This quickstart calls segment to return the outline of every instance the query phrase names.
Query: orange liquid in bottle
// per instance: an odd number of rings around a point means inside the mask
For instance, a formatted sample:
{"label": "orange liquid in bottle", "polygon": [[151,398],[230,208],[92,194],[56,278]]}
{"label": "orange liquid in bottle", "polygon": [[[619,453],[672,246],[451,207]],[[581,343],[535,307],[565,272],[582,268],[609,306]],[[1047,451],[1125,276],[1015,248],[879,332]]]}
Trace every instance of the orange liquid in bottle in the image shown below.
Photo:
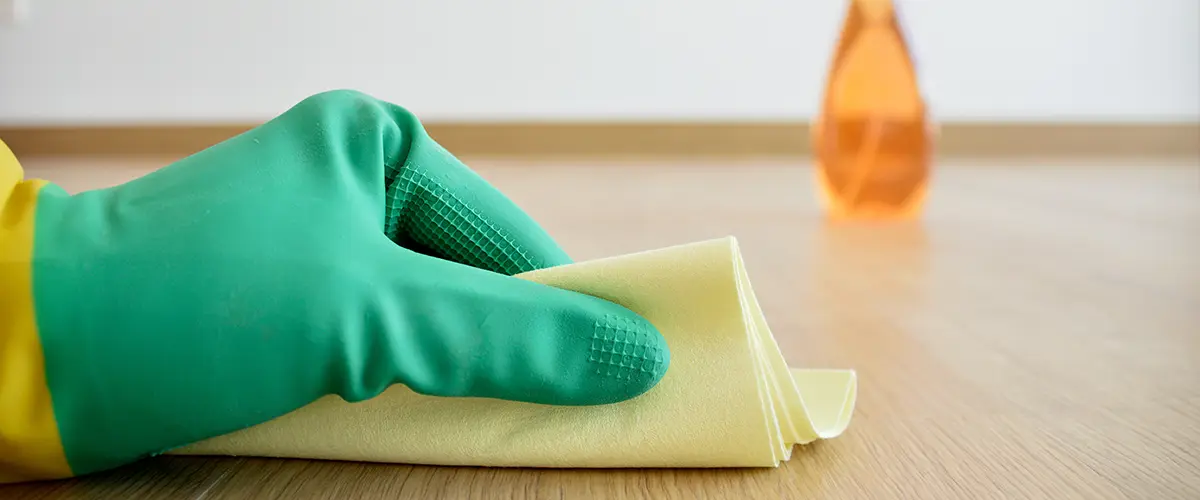
{"label": "orange liquid in bottle", "polygon": [[916,216],[923,210],[929,180],[932,152],[932,132],[910,53],[891,0],[851,0],[830,70],[821,111],[814,130],[817,181],[826,210],[834,217],[902,218]]}

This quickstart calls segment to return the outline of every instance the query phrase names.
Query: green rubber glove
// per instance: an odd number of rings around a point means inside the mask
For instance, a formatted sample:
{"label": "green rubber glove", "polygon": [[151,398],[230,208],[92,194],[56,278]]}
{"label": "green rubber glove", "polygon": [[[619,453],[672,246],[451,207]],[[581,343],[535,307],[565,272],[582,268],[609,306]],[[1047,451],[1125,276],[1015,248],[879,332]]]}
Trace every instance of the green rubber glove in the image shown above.
{"label": "green rubber glove", "polygon": [[[620,402],[649,390],[664,374],[670,358],[663,338],[645,319],[614,303],[529,282],[508,275],[570,262],[566,253],[523,211],[433,141],[410,112],[360,93],[338,90],[310,97],[266,124],[129,183],[71,196],[51,184],[38,197],[32,270],[38,332],[45,355],[45,371],[66,459],[75,474],[100,470],[266,421],[333,393],[351,401],[367,400],[397,382],[427,395],[485,397],[555,405],[588,405]],[[589,358],[592,342],[615,329],[638,340],[627,370],[599,369],[621,361]]]}

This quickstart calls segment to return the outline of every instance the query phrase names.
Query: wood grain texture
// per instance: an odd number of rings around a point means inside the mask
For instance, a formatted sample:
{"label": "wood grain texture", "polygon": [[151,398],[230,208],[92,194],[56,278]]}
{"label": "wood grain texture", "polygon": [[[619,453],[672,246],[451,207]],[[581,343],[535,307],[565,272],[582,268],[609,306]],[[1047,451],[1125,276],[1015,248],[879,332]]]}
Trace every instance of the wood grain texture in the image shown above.
{"label": "wood grain texture", "polygon": [[[623,164],[561,162],[542,164],[479,160],[471,164],[540,220],[579,261],[733,234],[740,239],[751,280],[786,357],[794,365],[856,368],[860,378],[859,407],[845,436],[797,449],[793,460],[777,470],[541,470],[438,467],[245,458],[165,457],[76,480],[0,488],[0,499],[107,498],[456,498],[992,499],[1200,499],[1200,171],[1195,164],[1158,166],[1142,163],[1123,166],[971,165],[938,171],[927,216],[919,223],[828,223],[815,206],[810,168],[782,161]],[[155,162],[108,160],[32,161],[31,172],[77,190],[114,184],[150,170]]]}

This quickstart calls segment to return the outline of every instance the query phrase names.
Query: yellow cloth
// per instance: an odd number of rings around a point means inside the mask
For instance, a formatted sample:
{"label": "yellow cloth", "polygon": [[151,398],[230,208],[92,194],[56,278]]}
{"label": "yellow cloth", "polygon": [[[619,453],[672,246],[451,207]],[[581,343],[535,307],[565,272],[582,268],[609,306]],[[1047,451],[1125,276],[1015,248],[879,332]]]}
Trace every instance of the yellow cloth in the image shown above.
{"label": "yellow cloth", "polygon": [[839,435],[846,429],[853,411],[857,389],[854,370],[788,369],[755,298],[734,238],[725,238],[525,273],[519,277],[608,299],[640,313],[659,328],[672,351],[671,364],[663,380],[646,394],[620,404],[586,407],[555,407],[495,400],[440,398],[418,395],[398,385],[372,400],[351,404],[333,395],[270,422],[173,451],[177,454],[261,456],[444,465],[554,467],[744,467],[775,466],[790,458],[792,446]]}

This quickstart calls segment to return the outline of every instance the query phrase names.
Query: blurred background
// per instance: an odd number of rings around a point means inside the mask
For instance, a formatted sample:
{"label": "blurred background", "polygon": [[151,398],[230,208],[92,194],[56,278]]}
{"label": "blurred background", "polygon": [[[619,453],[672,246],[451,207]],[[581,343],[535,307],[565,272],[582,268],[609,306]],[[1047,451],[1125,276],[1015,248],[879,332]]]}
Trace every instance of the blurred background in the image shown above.
{"label": "blurred background", "polygon": [[[289,0],[166,2],[154,0],[0,0],[8,20],[0,24],[0,126],[156,123],[241,123],[265,120],[307,95],[334,88],[355,88],[410,108],[428,121],[702,121],[711,122],[806,121],[814,117],[845,8],[844,2],[801,2],[785,0],[617,0],[577,2],[542,0],[337,1]],[[1032,122],[1175,123],[1200,121],[1200,2],[1193,0],[1014,0],[1004,1],[907,0],[897,2],[932,112],[946,122]]]}

